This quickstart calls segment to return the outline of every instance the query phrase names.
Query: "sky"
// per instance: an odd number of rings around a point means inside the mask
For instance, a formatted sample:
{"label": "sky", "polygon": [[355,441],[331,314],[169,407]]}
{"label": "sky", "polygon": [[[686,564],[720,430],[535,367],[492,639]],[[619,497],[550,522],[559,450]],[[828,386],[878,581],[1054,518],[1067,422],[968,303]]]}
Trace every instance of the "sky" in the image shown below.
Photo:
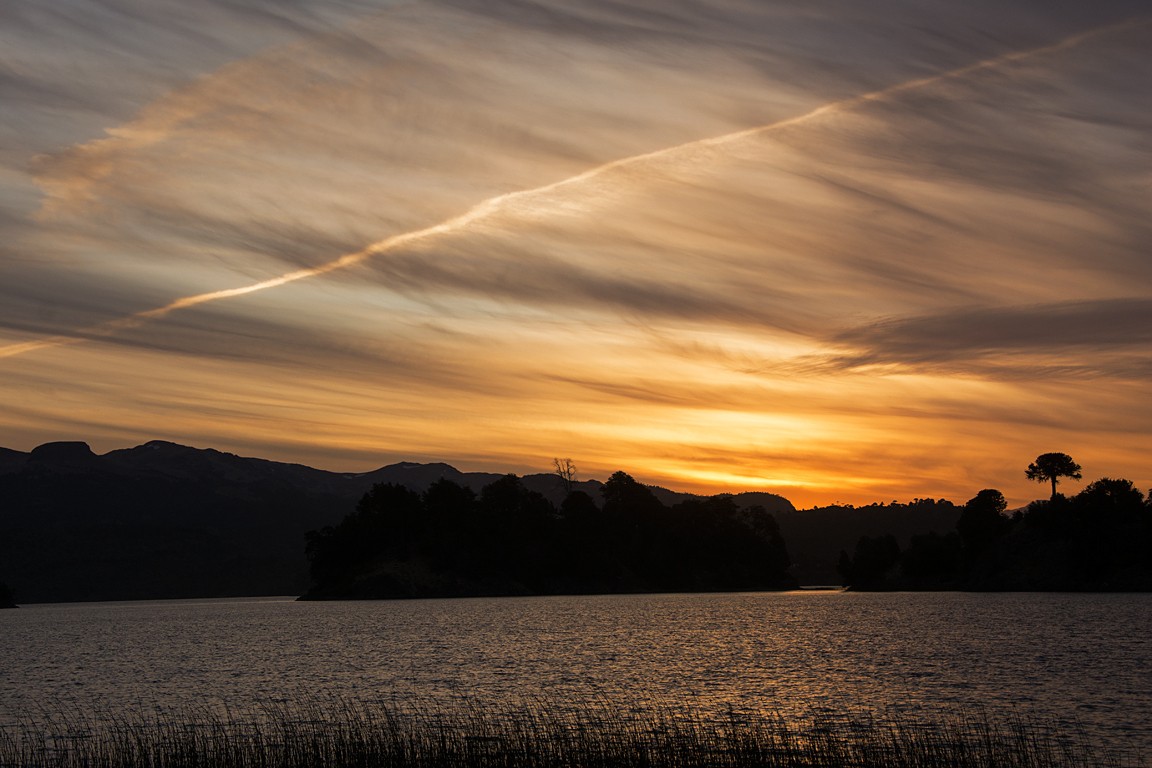
{"label": "sky", "polygon": [[1046,494],[1023,471],[1040,452],[1066,451],[1083,466],[1084,481],[1119,476],[1152,487],[1152,77],[1152,15],[1144,1],[742,0],[199,0],[11,0],[0,9],[0,446],[26,451],[51,440],[86,440],[98,453],[159,439],[352,473],[399,461],[445,461],[465,471],[548,472],[553,457],[571,457],[585,480],[623,469],[642,481],[702,493],[765,489],[805,506],[936,497],[961,502],[992,486],[1017,505]]}

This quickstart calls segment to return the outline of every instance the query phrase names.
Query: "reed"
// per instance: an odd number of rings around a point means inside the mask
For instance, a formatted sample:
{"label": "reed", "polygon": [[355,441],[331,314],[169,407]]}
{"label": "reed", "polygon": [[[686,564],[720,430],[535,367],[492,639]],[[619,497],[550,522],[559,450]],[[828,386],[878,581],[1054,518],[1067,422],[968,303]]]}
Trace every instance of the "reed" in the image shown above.
{"label": "reed", "polygon": [[472,700],[452,703],[336,700],[273,704],[243,711],[206,707],[145,713],[87,714],[65,710],[45,711],[0,728],[0,768],[478,768],[1124,768],[1141,764],[1137,758],[1113,753],[1083,734],[1019,718],[1005,722],[982,715],[920,717],[842,714],[795,720],[770,712],[712,717],[688,708],[662,708],[636,713],[604,700],[576,706],[533,701],[499,709]]}

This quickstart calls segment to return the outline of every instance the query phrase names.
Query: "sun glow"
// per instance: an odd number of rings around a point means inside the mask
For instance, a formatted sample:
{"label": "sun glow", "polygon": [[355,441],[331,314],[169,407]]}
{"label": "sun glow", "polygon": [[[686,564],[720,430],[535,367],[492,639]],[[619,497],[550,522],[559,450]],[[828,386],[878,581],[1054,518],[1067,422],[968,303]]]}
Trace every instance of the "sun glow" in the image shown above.
{"label": "sun glow", "polygon": [[[164,67],[140,67],[156,58],[148,35],[127,39],[95,18],[86,36],[35,20],[0,29],[0,64],[27,99],[6,105],[0,173],[0,375],[8,400],[0,422],[8,446],[24,450],[51,439],[84,439],[103,451],[155,438],[356,472],[397,460],[446,461],[470,470],[546,472],[552,455],[571,456],[590,478],[622,469],[645,481],[694,490],[780,490],[798,504],[946,495],[961,501],[978,488],[1000,486],[1015,504],[1034,494],[1016,465],[1044,450],[1069,450],[1092,472],[1150,483],[1139,440],[1152,426],[1146,391],[1152,274],[1146,256],[1146,119],[1149,21],[1105,2],[1083,11],[1018,9],[1004,18],[933,1],[899,12],[809,14],[770,0],[734,14],[712,3],[680,5],[654,18],[642,3],[617,2],[610,16],[584,6],[566,10],[588,26],[496,2],[462,7],[431,2],[348,12],[339,30],[315,31],[315,20],[249,44],[194,8],[185,22],[198,30]],[[140,6],[142,30],[171,28],[163,8]],[[52,50],[76,56],[65,74]]]}

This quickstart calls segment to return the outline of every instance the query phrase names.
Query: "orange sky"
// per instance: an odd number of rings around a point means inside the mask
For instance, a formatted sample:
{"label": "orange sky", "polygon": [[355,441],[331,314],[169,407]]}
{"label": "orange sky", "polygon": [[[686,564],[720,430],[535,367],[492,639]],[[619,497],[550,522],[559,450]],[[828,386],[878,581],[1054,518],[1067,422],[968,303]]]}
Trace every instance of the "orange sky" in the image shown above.
{"label": "orange sky", "polygon": [[934,497],[963,501],[983,487],[999,487],[1014,505],[1045,494],[1022,471],[1039,452],[1066,451],[1084,466],[1085,480],[1117,475],[1150,487],[1146,437],[1152,430],[1152,230],[1151,100],[1152,22],[1122,0],[1061,13],[1042,3],[920,6],[711,2],[654,16],[639,3],[312,2],[306,12],[258,2],[148,5],[127,35],[113,0],[67,0],[60,11],[21,6],[0,34],[5,109],[0,118],[0,382],[0,445],[24,450],[53,439],[84,439],[100,452],[156,438],[352,472],[400,460],[447,461],[464,470],[547,472],[553,456],[570,456],[587,478],[625,469],[639,479],[687,491],[771,490],[801,505]]}

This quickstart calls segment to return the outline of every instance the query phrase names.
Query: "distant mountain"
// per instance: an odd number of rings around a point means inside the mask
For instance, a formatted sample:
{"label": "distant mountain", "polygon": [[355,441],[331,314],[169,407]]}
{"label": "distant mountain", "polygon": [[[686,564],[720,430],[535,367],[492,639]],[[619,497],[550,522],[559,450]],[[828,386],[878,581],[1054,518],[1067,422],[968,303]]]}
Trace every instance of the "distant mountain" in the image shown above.
{"label": "distant mountain", "polygon": [[[0,581],[7,583],[20,603],[38,602],[289,594],[300,594],[308,585],[303,533],[339,522],[375,483],[396,483],[420,492],[441,478],[478,491],[502,475],[458,470],[447,464],[402,462],[364,473],[341,473],[152,440],[140,446],[97,455],[84,442],[52,442],[26,452],[0,448]],[[548,473],[522,477],[524,485],[559,505],[566,495],[562,479]],[[734,497],[742,507],[758,503],[774,514],[794,510],[790,502],[773,494],[739,494]],[[694,496],[654,487],[657,498],[669,505]],[[587,479],[574,485],[599,503],[601,482]]]}
{"label": "distant mountain", "polygon": [[340,519],[362,490],[340,474],[158,442],[96,456],[85,443],[48,443],[26,454],[8,451],[0,459],[0,577],[22,602],[123,599],[294,593],[306,584],[306,566],[302,552],[303,531]]}

